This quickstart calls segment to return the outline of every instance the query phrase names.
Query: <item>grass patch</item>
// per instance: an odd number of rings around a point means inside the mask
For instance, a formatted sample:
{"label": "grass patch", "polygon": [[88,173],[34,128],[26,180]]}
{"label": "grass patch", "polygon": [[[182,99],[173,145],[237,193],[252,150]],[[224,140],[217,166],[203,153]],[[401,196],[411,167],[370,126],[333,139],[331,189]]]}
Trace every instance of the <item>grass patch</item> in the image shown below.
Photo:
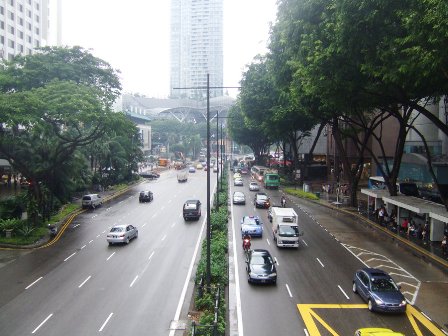
{"label": "grass patch", "polygon": [[319,200],[319,196],[318,198],[314,193],[309,192],[305,192],[299,189],[285,188],[284,191],[289,194],[295,196],[302,198],[304,198],[314,200]]}

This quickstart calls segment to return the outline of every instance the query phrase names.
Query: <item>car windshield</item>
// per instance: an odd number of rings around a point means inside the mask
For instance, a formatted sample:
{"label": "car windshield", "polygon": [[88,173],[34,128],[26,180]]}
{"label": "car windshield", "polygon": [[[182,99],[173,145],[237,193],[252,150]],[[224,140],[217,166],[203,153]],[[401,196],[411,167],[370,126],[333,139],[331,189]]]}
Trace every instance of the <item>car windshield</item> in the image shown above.
{"label": "car windshield", "polygon": [[257,199],[261,201],[267,200],[267,196],[265,195],[259,195],[258,194]]}
{"label": "car windshield", "polygon": [[114,227],[109,231],[112,232],[123,232],[124,230],[124,228],[120,227]]}
{"label": "car windshield", "polygon": [[243,224],[246,225],[255,226],[259,225],[259,222],[254,218],[252,218],[246,217],[244,220]]}
{"label": "car windshield", "polygon": [[253,255],[251,259],[251,264],[254,265],[271,265],[272,263],[272,262],[271,258],[267,255]]}
{"label": "car windshield", "polygon": [[299,232],[298,228],[297,226],[281,225],[279,227],[279,235],[282,236],[298,236]]}
{"label": "car windshield", "polygon": [[237,193],[236,191],[234,194],[235,197],[244,197],[244,194],[239,192]]}
{"label": "car windshield", "polygon": [[372,281],[371,288],[373,291],[382,292],[386,292],[397,291],[398,289],[392,279],[382,278],[380,279],[373,279]]}

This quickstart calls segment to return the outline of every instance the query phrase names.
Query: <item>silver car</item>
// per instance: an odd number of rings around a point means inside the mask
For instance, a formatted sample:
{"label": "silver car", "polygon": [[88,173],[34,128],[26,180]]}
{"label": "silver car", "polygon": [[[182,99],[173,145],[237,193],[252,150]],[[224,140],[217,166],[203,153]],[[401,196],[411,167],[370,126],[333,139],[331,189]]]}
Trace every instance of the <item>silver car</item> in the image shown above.
{"label": "silver car", "polygon": [[259,191],[260,189],[260,188],[257,182],[250,182],[249,186],[249,190],[252,191]]}
{"label": "silver car", "polygon": [[234,186],[243,186],[243,179],[241,178],[235,178],[234,181]]}
{"label": "silver car", "polygon": [[129,244],[130,240],[138,237],[138,229],[132,225],[116,225],[112,227],[110,231],[107,235],[107,240],[110,246],[111,245],[115,243],[124,243]]}

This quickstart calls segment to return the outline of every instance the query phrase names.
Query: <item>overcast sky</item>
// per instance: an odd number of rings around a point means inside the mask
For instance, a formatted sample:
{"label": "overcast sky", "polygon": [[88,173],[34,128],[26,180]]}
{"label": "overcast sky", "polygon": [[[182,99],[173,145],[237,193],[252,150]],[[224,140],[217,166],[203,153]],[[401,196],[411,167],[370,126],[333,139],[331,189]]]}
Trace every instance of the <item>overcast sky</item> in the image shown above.
{"label": "overcast sky", "polygon": [[[170,0],[62,0],[62,44],[68,46],[78,45],[90,50],[94,55],[108,62],[116,69],[120,69],[124,92],[144,94],[149,97],[166,98],[169,92],[170,78],[169,60]],[[245,65],[250,63],[256,54],[266,52],[266,48],[270,24],[276,20],[276,0],[224,0],[224,86],[238,86]],[[229,92],[234,97],[236,92]]]}

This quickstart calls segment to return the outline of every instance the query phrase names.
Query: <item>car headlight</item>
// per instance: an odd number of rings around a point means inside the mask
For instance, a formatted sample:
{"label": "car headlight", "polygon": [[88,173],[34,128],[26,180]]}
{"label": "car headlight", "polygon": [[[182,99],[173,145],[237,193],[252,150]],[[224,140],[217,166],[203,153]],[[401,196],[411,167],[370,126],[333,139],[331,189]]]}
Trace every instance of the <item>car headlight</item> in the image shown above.
{"label": "car headlight", "polygon": [[275,277],[278,275],[276,273],[272,273],[268,276],[271,277]]}
{"label": "car headlight", "polygon": [[399,305],[404,306],[408,303],[407,302],[406,300],[402,300],[401,304]]}
{"label": "car headlight", "polygon": [[382,305],[383,303],[383,301],[381,299],[377,298],[375,298],[375,303],[378,305]]}

